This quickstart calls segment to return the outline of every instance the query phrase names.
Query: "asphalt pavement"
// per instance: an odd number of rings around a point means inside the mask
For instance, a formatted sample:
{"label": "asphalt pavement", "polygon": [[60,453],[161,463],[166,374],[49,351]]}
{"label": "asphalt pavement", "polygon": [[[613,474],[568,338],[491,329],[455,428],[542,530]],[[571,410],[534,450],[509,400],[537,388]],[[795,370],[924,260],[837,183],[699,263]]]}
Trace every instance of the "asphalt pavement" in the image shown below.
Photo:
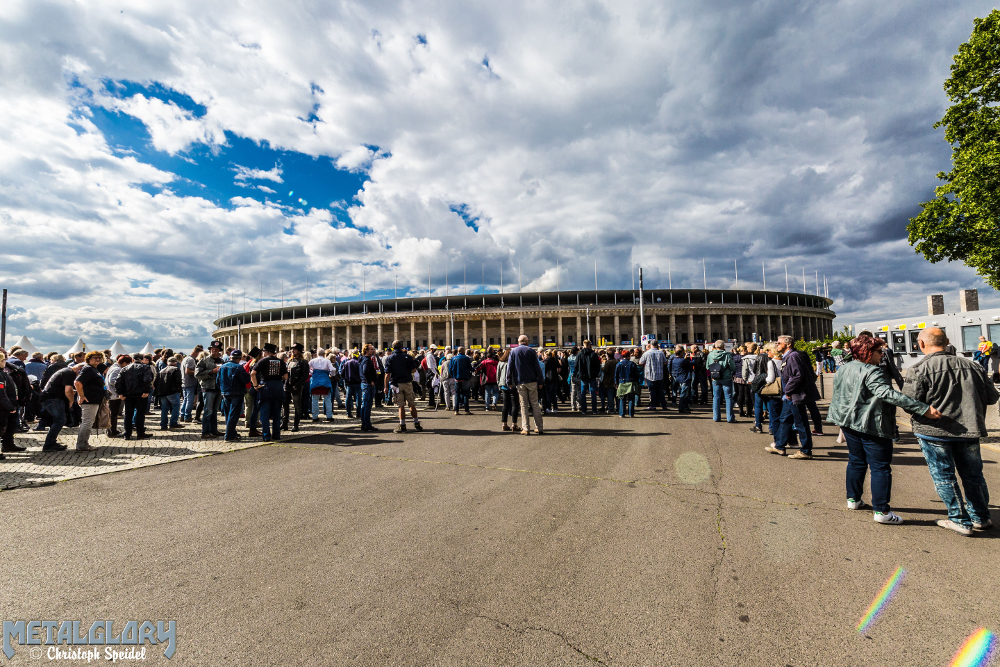
{"label": "asphalt pavement", "polygon": [[[77,619],[86,627],[96,619],[177,620],[177,653],[167,662],[160,646],[149,647],[144,665],[750,665],[773,666],[946,665],[965,638],[980,626],[1000,630],[995,577],[1000,531],[987,531],[967,539],[933,525],[945,515],[913,437],[905,432],[894,461],[893,508],[908,520],[903,526],[877,525],[868,511],[848,512],[844,500],[845,449],[830,435],[817,439],[813,461],[788,460],[762,451],[772,439],[748,432],[749,423],[713,423],[708,408],[697,406],[693,416],[640,412],[635,419],[562,413],[545,418],[546,434],[526,436],[501,432],[497,413],[424,414],[424,432],[366,434],[350,431],[0,494],[4,516],[0,597],[4,620]],[[866,635],[855,626],[895,568],[905,567],[904,582]],[[1000,490],[999,454],[985,449],[987,483]],[[37,664],[27,647],[17,647],[13,664]]]}

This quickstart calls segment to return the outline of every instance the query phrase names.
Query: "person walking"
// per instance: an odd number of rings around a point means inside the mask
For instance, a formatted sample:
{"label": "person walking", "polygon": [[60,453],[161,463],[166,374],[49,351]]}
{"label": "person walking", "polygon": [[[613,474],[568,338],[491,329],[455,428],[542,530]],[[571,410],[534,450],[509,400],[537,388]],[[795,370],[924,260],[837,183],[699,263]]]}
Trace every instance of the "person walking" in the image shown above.
{"label": "person walking", "polygon": [[312,407],[311,412],[313,422],[319,422],[320,408],[320,399],[323,403],[323,407],[327,422],[333,422],[333,380],[334,366],[325,355],[323,349],[318,349],[315,357],[308,362],[310,372],[309,389]]}
{"label": "person walking", "polygon": [[712,382],[713,406],[713,421],[717,422],[721,421],[721,402],[725,400],[726,419],[728,423],[737,423],[733,410],[733,378],[735,370],[735,364],[732,354],[726,350],[724,341],[716,340],[713,345],[713,350],[708,354],[705,363]]}
{"label": "person walking", "polygon": [[183,381],[178,360],[171,356],[166,359],[166,364],[154,380],[154,394],[160,399],[160,430],[176,429],[181,428],[179,422]]}
{"label": "person walking", "polygon": [[[303,397],[308,392],[309,380],[309,366],[303,355],[304,348],[302,344],[297,343],[292,346],[291,353],[291,358],[287,363],[288,376],[284,390],[284,412],[282,430],[288,430],[290,421],[292,425],[291,432],[297,432],[304,412]],[[291,418],[291,410],[294,406],[294,419]]]}
{"label": "person walking", "polygon": [[385,394],[389,396],[391,391],[398,407],[399,419],[399,426],[395,429],[396,433],[407,433],[406,422],[406,406],[409,405],[415,430],[422,431],[416,404],[413,375],[418,368],[416,360],[404,351],[402,341],[397,340],[392,343],[392,352],[386,359],[384,385]]}
{"label": "person walking", "polygon": [[218,429],[217,417],[221,402],[221,395],[218,389],[217,380],[217,375],[223,363],[222,357],[223,347],[221,341],[213,341],[209,347],[209,354],[202,357],[197,363],[195,375],[201,387],[204,408],[201,419],[202,429],[201,439],[209,439],[222,436]]}
{"label": "person walking", "polygon": [[148,398],[151,392],[153,380],[153,372],[151,366],[146,364],[139,360],[141,355],[136,355],[131,364],[121,370],[116,379],[115,391],[123,397],[124,411],[123,440],[130,440],[134,430],[137,440],[149,438],[145,426],[145,418],[148,406]]}
{"label": "person walking", "polygon": [[652,411],[661,406],[663,411],[667,411],[667,406],[664,388],[664,371],[666,364],[666,354],[653,343],[649,343],[646,350],[638,360],[638,364],[642,369],[650,395],[650,403],[646,410]]}
{"label": "person walking", "polygon": [[874,521],[885,524],[901,524],[905,520],[890,509],[892,479],[891,464],[893,449],[892,437],[896,421],[896,407],[937,421],[942,414],[932,406],[892,389],[879,365],[884,341],[872,336],[861,335],[851,340],[849,347],[853,360],[839,369],[835,376],[828,416],[829,421],[841,427],[847,442],[849,457],[846,474],[847,505],[850,510],[863,510],[862,493],[867,470],[871,470],[871,503]]}
{"label": "person walking", "polygon": [[288,375],[286,363],[277,357],[277,346],[272,343],[264,343],[262,358],[254,366],[250,375],[251,381],[257,392],[260,405],[260,415],[262,438],[264,442],[280,440],[282,407],[284,402],[284,383]]}
{"label": "person walking", "polygon": [[483,389],[485,406],[487,411],[494,411],[497,409],[499,393],[497,378],[497,372],[498,362],[496,358],[496,353],[493,349],[489,349],[486,354],[486,358],[480,363],[477,369],[480,377],[480,383]]}
{"label": "person walking", "polygon": [[518,337],[518,346],[510,352],[507,370],[508,382],[516,388],[520,404],[521,416],[521,433],[526,436],[530,434],[529,425],[529,415],[534,419],[535,431],[539,435],[543,434],[543,420],[541,407],[539,403],[538,390],[539,383],[544,382],[544,375],[535,351],[528,346],[529,338],[523,334]]}
{"label": "person walking", "polygon": [[784,455],[785,449],[792,440],[792,434],[797,432],[799,441],[799,450],[789,458],[807,460],[812,458],[812,437],[808,424],[807,402],[817,400],[819,396],[810,359],[805,353],[794,349],[794,340],[792,336],[783,335],[778,337],[775,350],[782,360],[781,377],[782,405],[774,444],[766,449],[772,453]]}
{"label": "person walking", "polygon": [[455,415],[459,414],[459,407],[464,406],[465,414],[471,414],[469,403],[470,399],[470,390],[469,385],[472,375],[472,363],[468,356],[465,356],[465,347],[458,347],[457,352],[448,363],[448,368],[449,376],[455,383]]}
{"label": "person walking", "polygon": [[217,375],[217,382],[222,404],[222,411],[225,421],[225,430],[224,441],[233,442],[242,439],[237,430],[239,419],[243,411],[247,383],[251,381],[251,377],[240,363],[242,359],[242,351],[234,348],[229,354],[229,360],[221,366]]}
{"label": "person walking", "polygon": [[[942,328],[932,327],[921,331],[917,339],[918,347],[925,356],[908,370],[902,392],[915,400],[936,406],[942,414],[941,419],[932,419],[924,415],[912,415],[911,424],[927,463],[934,486],[948,513],[948,519],[937,520],[937,525],[965,536],[972,535],[973,530],[985,530],[992,527],[988,488],[983,472],[980,439],[988,434],[985,420],[987,406],[997,404],[1000,395],[985,370],[973,361],[947,352],[949,341]],[[955,472],[961,479],[965,494],[965,503]]]}

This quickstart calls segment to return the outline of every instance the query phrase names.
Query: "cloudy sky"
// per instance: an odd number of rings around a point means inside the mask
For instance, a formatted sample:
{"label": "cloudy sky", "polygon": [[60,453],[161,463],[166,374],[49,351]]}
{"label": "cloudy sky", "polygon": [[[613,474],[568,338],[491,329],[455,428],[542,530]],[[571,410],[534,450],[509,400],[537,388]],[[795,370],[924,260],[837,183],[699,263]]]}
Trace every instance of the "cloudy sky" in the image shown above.
{"label": "cloudy sky", "polygon": [[0,283],[11,291],[7,341],[23,334],[54,350],[81,337],[94,346],[151,342],[181,347],[207,339],[221,301],[238,309],[300,300],[351,299],[366,286],[369,295],[428,290],[461,290],[465,270],[471,290],[498,291],[501,267],[509,290],[520,265],[525,290],[591,287],[596,259],[601,288],[630,286],[630,261],[643,266],[651,286],[680,286],[701,284],[704,257],[710,286],[732,286],[736,261],[742,285],[762,281],[762,262],[770,287],[783,287],[786,263],[794,289],[816,290],[815,275],[825,276],[841,323],[923,311],[926,293],[944,292],[949,311],[957,308],[957,289],[978,286],[983,305],[1000,305],[1000,298],[963,265],[928,264],[907,245],[905,227],[949,164],[949,148],[933,125],[948,104],[941,87],[956,49],[993,5],[977,2],[744,2],[444,2],[58,2],[13,0],[0,16]]}

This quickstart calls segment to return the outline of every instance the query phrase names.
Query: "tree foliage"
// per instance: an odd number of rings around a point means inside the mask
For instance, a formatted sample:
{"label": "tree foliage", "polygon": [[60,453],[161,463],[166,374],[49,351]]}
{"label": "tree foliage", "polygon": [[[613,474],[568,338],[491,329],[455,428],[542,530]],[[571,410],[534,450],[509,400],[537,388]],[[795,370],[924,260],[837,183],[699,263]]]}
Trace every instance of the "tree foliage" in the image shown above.
{"label": "tree foliage", "polygon": [[944,183],[935,189],[935,199],[921,204],[922,211],[908,224],[909,242],[932,263],[945,259],[961,261],[973,268],[993,289],[1000,289],[1000,128],[1000,31],[1000,11],[995,9],[985,18],[975,20],[971,38],[960,46],[944,88],[952,104],[935,127],[945,127],[945,138],[952,146],[952,170],[937,174]]}

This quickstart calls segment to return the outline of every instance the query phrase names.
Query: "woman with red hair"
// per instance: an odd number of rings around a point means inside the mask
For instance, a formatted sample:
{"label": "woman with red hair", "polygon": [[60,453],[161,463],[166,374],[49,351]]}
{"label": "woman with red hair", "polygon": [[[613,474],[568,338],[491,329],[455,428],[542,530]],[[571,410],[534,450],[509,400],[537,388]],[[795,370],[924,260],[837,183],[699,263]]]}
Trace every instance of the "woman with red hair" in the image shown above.
{"label": "woman with red hair", "polygon": [[934,419],[939,419],[941,414],[938,410],[892,389],[879,366],[884,341],[865,333],[851,340],[849,347],[853,360],[839,368],[835,376],[832,396],[827,420],[841,427],[847,442],[849,457],[846,474],[847,500],[848,508],[853,510],[865,508],[861,498],[866,472],[871,469],[871,495],[875,522],[887,524],[900,524],[904,519],[891,511],[889,504],[891,496],[891,462],[893,450],[892,439],[896,422],[896,407]]}

